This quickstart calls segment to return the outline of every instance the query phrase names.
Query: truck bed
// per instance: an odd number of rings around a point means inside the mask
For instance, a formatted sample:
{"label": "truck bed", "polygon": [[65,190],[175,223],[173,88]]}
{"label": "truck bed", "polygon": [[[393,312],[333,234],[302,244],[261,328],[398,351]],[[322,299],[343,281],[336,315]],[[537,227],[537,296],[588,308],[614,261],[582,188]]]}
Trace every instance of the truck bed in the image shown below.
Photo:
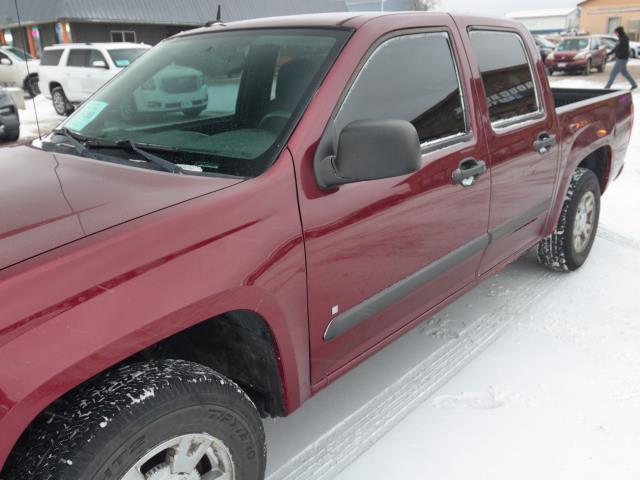
{"label": "truck bed", "polygon": [[587,89],[565,88],[551,88],[553,98],[556,109],[568,105],[612,93],[617,90],[605,89]]}

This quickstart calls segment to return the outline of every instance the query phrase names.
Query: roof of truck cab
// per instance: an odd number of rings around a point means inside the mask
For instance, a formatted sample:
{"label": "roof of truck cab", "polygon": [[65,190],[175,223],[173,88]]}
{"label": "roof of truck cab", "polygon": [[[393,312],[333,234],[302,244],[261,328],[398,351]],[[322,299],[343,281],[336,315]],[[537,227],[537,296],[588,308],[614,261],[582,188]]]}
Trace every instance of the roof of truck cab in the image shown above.
{"label": "roof of truck cab", "polygon": [[178,37],[215,31],[262,28],[320,28],[343,27],[357,29],[372,20],[383,17],[415,16],[449,15],[453,18],[475,19],[479,25],[515,26],[521,23],[509,19],[479,16],[473,16],[437,11],[422,12],[410,11],[389,11],[387,12],[340,12],[281,16],[251,19],[225,23],[215,23],[211,25],[181,32],[174,37]]}

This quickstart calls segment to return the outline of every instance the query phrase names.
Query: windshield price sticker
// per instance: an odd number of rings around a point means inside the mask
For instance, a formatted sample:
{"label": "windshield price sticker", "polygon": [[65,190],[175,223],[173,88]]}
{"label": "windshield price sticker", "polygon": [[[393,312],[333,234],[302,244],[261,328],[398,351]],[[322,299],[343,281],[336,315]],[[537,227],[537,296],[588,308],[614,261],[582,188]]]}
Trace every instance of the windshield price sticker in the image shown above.
{"label": "windshield price sticker", "polygon": [[86,103],[65,125],[68,128],[75,131],[79,131],[95,120],[104,109],[108,106],[107,102],[94,100]]}

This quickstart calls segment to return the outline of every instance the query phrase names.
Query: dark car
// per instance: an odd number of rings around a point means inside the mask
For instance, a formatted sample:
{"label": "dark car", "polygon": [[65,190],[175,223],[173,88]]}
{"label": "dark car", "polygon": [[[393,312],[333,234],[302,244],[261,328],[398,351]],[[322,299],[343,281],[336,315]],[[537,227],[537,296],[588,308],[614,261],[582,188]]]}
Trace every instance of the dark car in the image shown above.
{"label": "dark car", "polygon": [[563,38],[552,53],[546,57],[545,64],[549,73],[552,74],[556,71],[580,72],[585,75],[589,75],[592,69],[596,67],[599,72],[603,72],[606,66],[607,58],[607,46],[598,36],[577,36],[571,37]]}
{"label": "dark car", "polygon": [[20,133],[20,120],[18,114],[17,108],[13,99],[4,89],[0,89],[0,142],[10,142],[18,140]]}

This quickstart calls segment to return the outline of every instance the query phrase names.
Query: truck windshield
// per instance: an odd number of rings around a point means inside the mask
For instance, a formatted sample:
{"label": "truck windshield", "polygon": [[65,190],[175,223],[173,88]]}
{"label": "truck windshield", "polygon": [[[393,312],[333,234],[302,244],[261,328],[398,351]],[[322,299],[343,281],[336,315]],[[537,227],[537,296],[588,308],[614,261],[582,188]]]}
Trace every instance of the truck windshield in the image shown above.
{"label": "truck windshield", "polygon": [[562,40],[559,44],[557,48],[558,51],[575,51],[582,50],[588,48],[589,44],[589,38],[583,38],[579,39],[575,38],[573,39],[568,39]]}
{"label": "truck windshield", "polygon": [[94,146],[133,144],[162,151],[162,157],[174,163],[191,167],[189,171],[247,177],[259,175],[272,163],[282,147],[291,125],[295,122],[347,38],[350,31],[338,29],[295,29],[291,28],[229,31],[185,36],[164,42],[138,59],[79,108],[63,125],[69,131],[88,140]]}
{"label": "truck windshield", "polygon": [[126,49],[109,49],[108,52],[113,61],[114,64],[119,67],[125,67],[132,63],[135,59],[139,57],[149,49],[147,48],[130,48]]}

